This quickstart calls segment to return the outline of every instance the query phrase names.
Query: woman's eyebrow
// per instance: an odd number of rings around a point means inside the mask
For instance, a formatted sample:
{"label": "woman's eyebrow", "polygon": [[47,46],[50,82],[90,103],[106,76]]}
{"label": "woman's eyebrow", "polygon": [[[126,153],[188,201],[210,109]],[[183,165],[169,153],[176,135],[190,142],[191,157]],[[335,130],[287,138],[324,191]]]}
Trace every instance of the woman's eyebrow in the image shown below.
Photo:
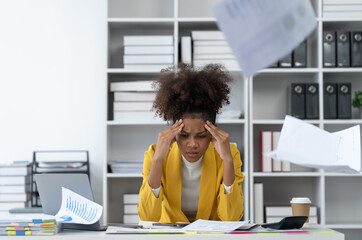
{"label": "woman's eyebrow", "polygon": [[[205,130],[203,131],[201,131],[197,133],[195,134],[198,135],[208,132]],[[188,131],[182,130],[180,131],[187,134],[191,134],[187,132]]]}
{"label": "woman's eyebrow", "polygon": [[202,131],[201,131],[196,134],[200,135],[207,132],[206,130]]}

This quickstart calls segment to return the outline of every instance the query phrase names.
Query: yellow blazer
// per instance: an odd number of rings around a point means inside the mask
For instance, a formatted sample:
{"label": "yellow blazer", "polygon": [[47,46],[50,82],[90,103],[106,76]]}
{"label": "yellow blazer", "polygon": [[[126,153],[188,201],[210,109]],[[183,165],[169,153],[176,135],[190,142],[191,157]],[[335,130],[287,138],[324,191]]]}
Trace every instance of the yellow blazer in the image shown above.
{"label": "yellow blazer", "polygon": [[[223,179],[223,162],[211,141],[204,155],[202,165],[199,194],[198,209],[196,219],[231,221],[239,221],[243,215],[243,197],[241,185],[244,177],[241,171],[241,163],[240,154],[235,145],[230,144],[235,170],[235,179],[230,194],[224,194]],[[189,222],[181,209],[182,175],[182,164],[181,153],[176,142],[171,145],[168,156],[163,160],[161,185],[159,197],[155,197],[148,183],[149,174],[154,153],[156,148],[156,144],[151,145],[145,153],[143,168],[143,182],[139,192],[140,198],[138,205],[138,213],[141,220],[146,221],[152,221],[166,223],[185,222]]]}

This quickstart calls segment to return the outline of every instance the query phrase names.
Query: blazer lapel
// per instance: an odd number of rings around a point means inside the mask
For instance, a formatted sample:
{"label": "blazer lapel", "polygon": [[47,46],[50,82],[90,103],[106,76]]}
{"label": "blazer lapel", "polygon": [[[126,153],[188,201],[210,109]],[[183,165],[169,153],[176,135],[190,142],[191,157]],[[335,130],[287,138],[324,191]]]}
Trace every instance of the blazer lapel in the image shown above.
{"label": "blazer lapel", "polygon": [[201,174],[199,194],[198,210],[197,214],[196,219],[209,219],[213,206],[214,202],[209,202],[213,199],[215,199],[216,174],[216,161],[213,144],[210,143],[208,148],[205,153],[203,159]]}
{"label": "blazer lapel", "polygon": [[178,148],[177,143],[174,143],[169,152],[167,159],[166,175],[167,177],[167,195],[169,203],[172,205],[173,210],[175,215],[177,215],[187,221],[186,217],[181,210],[181,205],[182,183],[182,165],[181,154]]}

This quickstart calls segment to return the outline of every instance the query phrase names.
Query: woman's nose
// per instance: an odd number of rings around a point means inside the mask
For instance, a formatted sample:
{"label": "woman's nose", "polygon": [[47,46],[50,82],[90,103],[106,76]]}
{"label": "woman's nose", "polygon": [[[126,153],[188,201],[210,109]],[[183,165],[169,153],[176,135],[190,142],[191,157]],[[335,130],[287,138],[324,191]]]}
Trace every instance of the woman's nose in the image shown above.
{"label": "woman's nose", "polygon": [[196,147],[197,146],[197,142],[194,138],[190,138],[190,139],[188,143],[188,147]]}

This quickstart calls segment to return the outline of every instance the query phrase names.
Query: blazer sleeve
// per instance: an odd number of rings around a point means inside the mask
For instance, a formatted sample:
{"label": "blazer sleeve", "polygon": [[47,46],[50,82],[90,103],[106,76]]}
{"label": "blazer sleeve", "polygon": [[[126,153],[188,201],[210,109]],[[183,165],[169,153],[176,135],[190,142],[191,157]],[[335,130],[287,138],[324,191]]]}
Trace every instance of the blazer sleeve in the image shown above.
{"label": "blazer sleeve", "polygon": [[222,182],[219,187],[219,191],[217,199],[218,208],[217,210],[220,220],[225,221],[240,221],[243,215],[244,205],[244,200],[242,190],[242,186],[241,184],[244,179],[244,177],[241,171],[242,162],[241,161],[240,154],[235,145],[231,144],[231,151],[233,155],[233,159],[235,175],[235,179],[232,185],[231,191],[228,195],[224,193],[224,187]]}
{"label": "blazer sleeve", "polygon": [[143,167],[143,174],[142,172],[143,180],[142,185],[139,192],[140,200],[137,206],[139,216],[142,221],[154,221],[158,222],[161,216],[162,208],[162,200],[165,198],[162,183],[160,193],[158,198],[156,198],[148,182],[152,161],[156,146],[157,145],[153,144],[149,148],[145,153]]}

